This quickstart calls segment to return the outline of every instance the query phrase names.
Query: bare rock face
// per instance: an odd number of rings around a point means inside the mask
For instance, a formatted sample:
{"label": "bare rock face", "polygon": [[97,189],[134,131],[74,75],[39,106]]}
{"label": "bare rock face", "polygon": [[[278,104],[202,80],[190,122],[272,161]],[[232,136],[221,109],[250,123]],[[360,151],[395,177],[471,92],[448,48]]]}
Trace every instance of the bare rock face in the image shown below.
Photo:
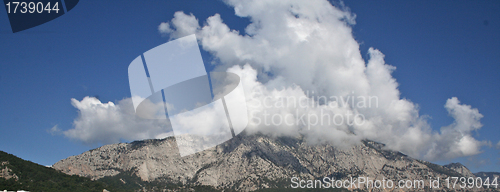
{"label": "bare rock face", "polygon": [[0,163],[1,167],[0,168],[0,178],[3,178],[7,180],[11,179],[11,178],[15,180],[16,181],[18,181],[18,177],[14,172],[13,174],[12,170],[8,167],[4,165],[8,165],[9,163],[8,161],[4,161]]}
{"label": "bare rock face", "polygon": [[451,169],[465,176],[466,177],[475,177],[475,175],[466,167],[460,163],[453,163],[443,166],[450,169]]}
{"label": "bare rock face", "polygon": [[280,137],[276,138],[260,135],[251,135],[241,134],[236,137],[214,148],[188,156],[180,157],[174,138],[169,138],[161,140],[149,140],[107,145],[60,161],[54,164],[53,168],[68,174],[73,174],[98,179],[108,176],[112,176],[125,172],[138,176],[144,181],[166,181],[175,183],[213,186],[220,189],[232,188],[236,190],[249,191],[264,188],[290,186],[292,177],[297,177],[301,179],[320,179],[327,177],[339,179],[353,177],[368,177],[372,179],[391,179],[395,181],[403,179],[412,179],[445,178],[451,176],[463,176],[471,173],[466,169],[452,169],[409,157],[399,152],[385,150],[383,144],[370,141],[365,141],[358,145],[348,149],[338,149],[328,144],[314,145],[308,144],[303,138]]}
{"label": "bare rock face", "polygon": [[500,178],[500,173],[498,172],[479,172],[474,174],[476,177],[480,177],[484,180],[483,181],[487,179],[488,177],[491,181],[492,180],[495,178]]}

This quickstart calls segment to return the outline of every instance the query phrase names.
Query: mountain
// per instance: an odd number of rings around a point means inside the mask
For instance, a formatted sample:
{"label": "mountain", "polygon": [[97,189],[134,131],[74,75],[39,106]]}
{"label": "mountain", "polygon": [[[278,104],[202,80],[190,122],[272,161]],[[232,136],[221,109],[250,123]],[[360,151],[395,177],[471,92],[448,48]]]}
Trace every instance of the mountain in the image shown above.
{"label": "mountain", "polygon": [[[489,184],[494,183],[498,184],[498,177],[499,179],[500,177],[500,173],[498,172],[483,172],[473,173],[466,167],[460,163],[456,162],[458,163],[451,163],[447,165],[444,165],[444,167],[454,170],[459,173],[467,177],[467,179],[471,177],[474,178],[480,177],[483,180],[481,181],[486,181],[488,178]],[[494,178],[497,178],[496,182],[495,183]]]}
{"label": "mountain", "polygon": [[466,177],[475,177],[475,175],[466,167],[460,163],[456,162],[458,163],[451,163],[447,165],[444,165],[444,167],[451,169],[461,174]]}
{"label": "mountain", "polygon": [[[188,156],[180,157],[174,137],[160,140],[148,140],[107,145],[60,161],[54,164],[54,168],[66,174],[83,176],[96,180],[117,179],[125,183],[134,182],[138,185],[152,187],[156,190],[182,186],[203,186],[212,189],[225,190],[250,191],[269,188],[289,188],[293,185],[292,177],[303,180],[330,178],[341,179],[348,179],[352,177],[367,177],[374,180],[390,179],[396,182],[403,179],[420,180],[426,180],[425,184],[428,189],[428,179],[441,177],[440,186],[444,186],[444,178],[451,177],[464,177],[470,175],[468,169],[457,166],[442,166],[412,158],[399,152],[386,150],[384,144],[371,141],[365,141],[356,146],[346,149],[338,149],[329,144],[314,145],[309,143],[301,137],[272,137],[261,135],[249,135],[242,133],[236,137],[212,149]],[[163,185],[154,186],[155,182]]]}
{"label": "mountain", "polygon": [[76,175],[72,176],[62,173],[52,168],[47,167],[28,161],[19,158],[15,156],[2,151],[0,151],[0,191],[6,190],[10,191],[23,190],[31,191],[62,192],[72,191],[73,192],[87,192],[91,191],[100,192],[106,191],[106,189],[113,191],[128,191],[123,185],[119,185],[114,186],[104,183],[101,181],[93,181],[89,178],[77,176]]}
{"label": "mountain", "polygon": [[481,177],[484,181],[487,178],[500,178],[500,173],[498,172],[480,172],[473,174],[477,177]]}

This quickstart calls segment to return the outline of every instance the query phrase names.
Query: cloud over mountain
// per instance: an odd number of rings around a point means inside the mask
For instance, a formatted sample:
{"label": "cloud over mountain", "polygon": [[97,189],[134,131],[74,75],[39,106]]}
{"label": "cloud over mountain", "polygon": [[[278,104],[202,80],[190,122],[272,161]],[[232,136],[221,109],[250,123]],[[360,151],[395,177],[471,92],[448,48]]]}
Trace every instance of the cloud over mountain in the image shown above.
{"label": "cloud over mountain", "polygon": [[[361,56],[358,43],[353,37],[351,27],[354,23],[355,16],[347,10],[334,7],[326,0],[302,1],[250,1],[228,0],[224,2],[233,7],[237,16],[248,18],[251,22],[245,29],[246,35],[242,35],[225,24],[218,14],[208,18],[203,26],[193,25],[199,22],[194,15],[177,12],[169,23],[169,30],[159,32],[166,32],[174,38],[189,34],[194,29],[203,49],[215,56],[219,62],[217,70],[237,71],[248,79],[244,81],[249,102],[266,103],[268,107],[261,105],[250,109],[254,120],[249,127],[249,131],[256,131],[275,135],[303,133],[313,142],[332,142],[341,145],[358,143],[362,139],[370,139],[387,143],[389,148],[402,151],[412,156],[433,159],[451,158],[478,154],[482,145],[486,143],[476,140],[471,132],[481,128],[481,114],[470,106],[462,104],[454,97],[447,100],[445,106],[450,116],[456,119],[453,123],[436,131],[431,128],[425,119],[419,115],[417,105],[401,97],[396,80],[390,75],[396,68],[385,63],[383,53],[373,48],[368,49],[369,59],[366,63]],[[269,126],[256,122],[256,117],[263,121],[265,110],[269,113],[269,122],[274,114],[281,114],[274,120],[298,120],[303,115],[315,114],[320,117],[326,113],[330,114],[330,118],[336,114],[342,114],[345,120],[341,125],[339,117],[336,124],[332,121],[328,124],[319,120],[317,124],[313,115],[308,121],[289,126],[284,123]],[[308,95],[308,102],[315,101],[321,103],[312,107],[300,107],[273,105],[287,97],[299,98]],[[366,106],[355,100],[370,100],[366,98],[376,98],[376,105]],[[347,121],[348,114],[352,114],[351,122]],[[342,105],[342,99],[352,102],[346,102]],[[356,124],[356,118],[361,118],[365,121],[358,120]],[[243,67],[232,67],[236,64]]]}
{"label": "cloud over mountain", "polygon": [[63,134],[67,137],[80,141],[86,144],[104,144],[117,143],[124,139],[129,141],[156,138],[162,138],[168,135],[164,133],[169,132],[170,128],[168,122],[164,119],[155,120],[143,119],[136,116],[133,107],[132,101],[130,98],[124,99],[115,104],[113,102],[103,103],[96,98],[92,97],[86,97],[79,101],[75,99],[71,99],[71,102],[74,107],[78,109],[78,117],[73,121],[74,128],[64,131]]}
{"label": "cloud over mountain", "polygon": [[[236,16],[248,18],[251,22],[245,29],[245,36],[226,25],[218,14],[209,17],[201,27],[195,15],[176,12],[173,19],[158,26],[159,32],[174,39],[195,33],[201,46],[216,58],[216,71],[229,71],[240,75],[244,85],[250,116],[250,123],[246,130],[251,133],[259,132],[271,135],[289,135],[304,134],[310,144],[328,142],[340,147],[348,147],[359,143],[364,139],[374,140],[387,144],[387,148],[401,151],[409,155],[430,160],[445,159],[478,154],[485,143],[474,138],[473,132],[481,128],[480,120],[482,116],[477,109],[461,103],[454,97],[447,100],[444,106],[454,121],[451,125],[433,130],[425,117],[420,116],[417,104],[401,97],[397,82],[391,74],[397,68],[385,63],[383,53],[373,47],[368,50],[369,58],[367,62],[362,58],[358,43],[353,36],[351,26],[355,24],[355,15],[348,10],[335,7],[325,0],[298,1],[294,0],[256,0],[252,1],[226,0],[227,4],[234,8]],[[94,98],[84,98],[81,102],[72,98],[72,103],[80,112],[73,129],[63,132],[67,136],[88,143],[100,142],[105,143],[118,142],[121,138],[131,140],[137,139],[154,138],[168,130],[161,127],[166,123],[147,121],[135,117],[130,99],[125,99],[115,104],[111,102],[104,104]]]}

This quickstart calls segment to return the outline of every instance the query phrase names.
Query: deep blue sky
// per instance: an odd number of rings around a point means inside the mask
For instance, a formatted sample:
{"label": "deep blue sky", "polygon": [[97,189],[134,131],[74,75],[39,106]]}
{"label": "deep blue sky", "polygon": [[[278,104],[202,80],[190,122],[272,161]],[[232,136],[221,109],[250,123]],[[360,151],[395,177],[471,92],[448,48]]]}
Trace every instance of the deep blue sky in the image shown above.
{"label": "deep blue sky", "polygon": [[[87,146],[59,135],[52,135],[46,131],[55,125],[64,130],[70,129],[77,112],[70,102],[71,98],[81,99],[86,96],[98,96],[102,102],[117,101],[130,96],[127,68],[131,61],[140,54],[167,41],[168,37],[162,37],[157,30],[159,23],[171,20],[175,11],[192,13],[203,23],[206,18],[218,12],[228,26],[241,32],[248,23],[248,19],[235,17],[233,9],[218,1],[191,0],[187,1],[82,1],[71,11],[59,18],[34,28],[12,34],[5,9],[0,10],[0,150],[43,165],[50,165],[69,156],[78,154],[99,146]],[[444,164],[459,161],[466,165],[473,171],[500,171],[500,151],[494,148],[500,137],[500,100],[500,1],[344,1],[345,5],[357,16],[353,32],[355,37],[361,44],[361,52],[367,58],[368,47],[377,48],[385,54],[387,63],[397,67],[393,75],[398,81],[402,96],[420,105],[420,114],[431,116],[429,122],[435,130],[453,122],[443,106],[448,98],[457,97],[463,103],[478,109],[484,116],[481,122],[485,125],[475,135],[478,140],[491,140],[493,148],[485,147],[483,153],[474,157],[460,158],[436,163]],[[484,160],[484,165],[470,164]]]}

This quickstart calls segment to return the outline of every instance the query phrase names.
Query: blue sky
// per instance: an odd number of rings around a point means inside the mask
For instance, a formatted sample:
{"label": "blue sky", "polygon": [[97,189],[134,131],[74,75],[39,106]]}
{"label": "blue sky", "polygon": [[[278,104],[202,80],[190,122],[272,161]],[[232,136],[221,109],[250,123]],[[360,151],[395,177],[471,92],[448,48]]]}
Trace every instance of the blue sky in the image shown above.
{"label": "blue sky", "polygon": [[[219,13],[226,24],[231,28],[243,32],[250,20],[235,16],[232,8],[219,1],[128,1],[82,1],[72,10],[59,18],[37,27],[13,34],[4,8],[0,10],[0,104],[0,150],[43,165],[50,165],[69,156],[80,154],[99,145],[89,146],[63,136],[50,134],[47,130],[56,125],[63,130],[71,129],[78,112],[70,103],[71,97],[80,100],[87,96],[98,96],[102,102],[115,102],[130,96],[127,69],[131,61],[140,54],[169,40],[158,32],[159,23],[172,20],[175,11],[192,13],[203,23],[207,17]],[[419,105],[421,115],[430,115],[429,123],[436,130],[453,122],[443,105],[449,97],[457,97],[463,103],[478,109],[483,116],[481,120],[483,127],[474,133],[475,139],[491,141],[492,147],[482,147],[483,153],[475,156],[435,162],[441,164],[460,161],[474,171],[500,171],[500,151],[494,147],[499,142],[500,86],[500,1],[483,1],[479,2],[465,1],[344,1],[345,5],[356,15],[356,23],[353,27],[353,35],[361,45],[360,50],[364,58],[368,60],[368,48],[373,47],[385,53],[385,62],[396,67],[393,75],[397,80],[402,96]],[[210,58],[207,53],[203,53],[204,59]]]}

